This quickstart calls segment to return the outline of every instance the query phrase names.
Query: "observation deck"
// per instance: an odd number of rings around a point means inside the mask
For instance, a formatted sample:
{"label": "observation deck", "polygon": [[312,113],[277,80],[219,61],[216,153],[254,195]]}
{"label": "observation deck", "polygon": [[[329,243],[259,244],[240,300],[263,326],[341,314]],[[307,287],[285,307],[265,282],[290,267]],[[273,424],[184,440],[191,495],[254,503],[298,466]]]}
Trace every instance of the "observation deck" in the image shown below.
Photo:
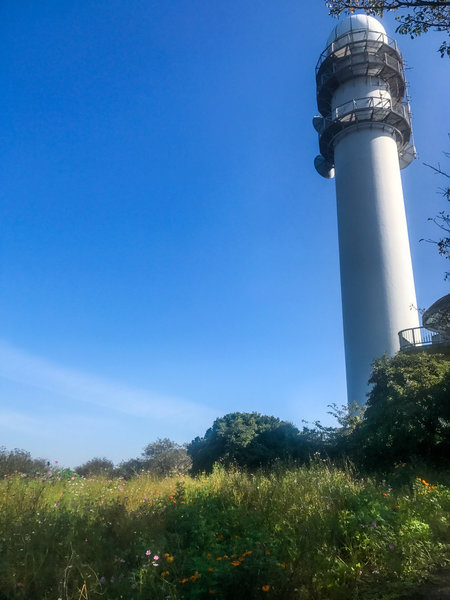
{"label": "observation deck", "polygon": [[331,101],[333,94],[339,85],[355,77],[379,77],[388,84],[392,99],[398,102],[403,99],[406,87],[402,57],[395,40],[383,33],[365,29],[351,30],[334,41],[322,52],[316,67],[317,102],[319,111],[324,117],[328,116],[331,110]]}
{"label": "observation deck", "polygon": [[[339,138],[348,131],[365,127],[380,127],[388,131],[396,141],[401,170],[409,165],[417,155],[412,140],[412,130],[409,103],[404,100],[406,85],[402,56],[395,40],[387,35],[382,25],[372,18],[366,17],[366,20],[352,19],[342,22],[342,29],[337,25],[328,41],[328,45],[319,58],[316,67],[317,104],[320,115],[314,117],[313,124],[319,136],[320,155],[314,161],[317,171],[324,177],[334,177],[334,147]],[[362,77],[374,83],[365,83],[363,89],[364,97],[357,97],[336,106],[339,96],[338,89],[352,80],[361,81]]]}
{"label": "observation deck", "polygon": [[450,354],[450,335],[443,333],[432,332],[424,327],[416,327],[414,328],[404,329],[398,333],[401,352],[412,352],[425,351],[435,353],[439,353]]}

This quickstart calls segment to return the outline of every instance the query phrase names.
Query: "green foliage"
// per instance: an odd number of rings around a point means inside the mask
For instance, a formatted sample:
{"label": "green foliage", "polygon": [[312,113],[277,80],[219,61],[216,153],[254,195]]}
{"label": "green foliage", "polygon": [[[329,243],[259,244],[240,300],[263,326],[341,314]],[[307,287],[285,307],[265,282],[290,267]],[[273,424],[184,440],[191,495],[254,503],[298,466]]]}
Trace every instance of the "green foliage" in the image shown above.
{"label": "green foliage", "polygon": [[114,472],[114,466],[113,462],[106,458],[95,457],[91,459],[85,463],[75,468],[75,472],[79,475],[84,476],[97,476],[101,475],[108,476],[113,476]]}
{"label": "green foliage", "polygon": [[[342,13],[347,14],[362,10],[369,14],[382,17],[385,12],[408,11],[395,17],[398,22],[397,33],[409,35],[412,39],[430,30],[450,32],[450,2],[446,0],[326,0],[326,4],[330,14],[337,17]],[[450,47],[447,41],[443,41],[439,49],[441,56],[450,55]]]}
{"label": "green foliage", "polygon": [[443,355],[423,353],[413,354],[400,353],[391,358],[385,356],[375,362],[370,382],[373,386],[369,395],[364,418],[353,434],[354,446],[359,449],[360,462],[372,469],[392,469],[395,464],[417,460],[433,465],[447,465],[450,454],[450,361]]}
{"label": "green foliage", "polygon": [[181,475],[187,473],[192,466],[192,462],[187,453],[186,447],[178,444],[167,438],[159,438],[154,442],[148,444],[143,451],[144,463],[144,469],[158,476],[168,476]]}
{"label": "green foliage", "polygon": [[211,471],[215,461],[227,466],[232,464],[254,468],[270,464],[277,459],[287,459],[295,456],[297,450],[299,430],[291,424],[271,416],[266,416],[254,413],[231,413],[215,420],[211,428],[209,428],[203,438],[196,437],[188,446],[187,450],[192,459],[194,472],[205,471]]}
{"label": "green foliage", "polygon": [[20,449],[16,449],[9,451],[5,447],[0,447],[0,477],[15,473],[20,473],[28,475],[36,475],[36,473],[43,473],[48,469],[47,462],[43,459],[33,459],[30,453]]}
{"label": "green foliage", "polygon": [[4,478],[0,483],[0,600],[48,600],[73,600],[103,598],[110,600],[148,600],[220,598],[327,600],[391,600],[410,596],[410,592],[429,572],[450,560],[450,489],[434,485],[416,476],[407,486],[396,490],[367,478],[355,478],[351,471],[334,468],[318,460],[308,467],[251,474],[215,467],[211,475],[192,478],[158,480],[145,474],[128,481],[101,478],[39,479],[17,476]]}

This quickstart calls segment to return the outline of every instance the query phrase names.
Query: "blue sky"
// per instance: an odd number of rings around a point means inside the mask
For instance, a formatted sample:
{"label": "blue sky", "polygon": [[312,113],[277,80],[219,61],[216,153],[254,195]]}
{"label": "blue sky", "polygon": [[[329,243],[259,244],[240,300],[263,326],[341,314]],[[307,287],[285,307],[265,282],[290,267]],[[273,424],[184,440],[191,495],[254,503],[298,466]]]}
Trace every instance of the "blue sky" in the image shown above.
{"label": "blue sky", "polygon": [[[311,120],[316,111],[314,67],[334,23],[321,0],[308,4],[308,13],[301,1],[206,1],[45,0],[41,2],[4,0],[0,7],[1,230],[0,241],[0,442],[73,467],[97,455],[118,461],[139,455],[148,441],[167,436],[181,443],[203,434],[216,417],[234,411],[258,411],[302,424],[302,419],[331,423],[326,405],[346,401],[334,182],[319,178],[312,165],[319,148]],[[439,34],[415,40],[397,36],[406,60],[418,160],[402,173],[419,307],[426,307],[448,290],[442,276],[446,267],[433,246],[418,240],[439,235],[427,218],[446,208],[436,189],[444,183],[421,163],[446,163],[442,153],[448,149],[449,61],[438,58]],[[393,36],[396,24],[388,17],[384,25]]]}

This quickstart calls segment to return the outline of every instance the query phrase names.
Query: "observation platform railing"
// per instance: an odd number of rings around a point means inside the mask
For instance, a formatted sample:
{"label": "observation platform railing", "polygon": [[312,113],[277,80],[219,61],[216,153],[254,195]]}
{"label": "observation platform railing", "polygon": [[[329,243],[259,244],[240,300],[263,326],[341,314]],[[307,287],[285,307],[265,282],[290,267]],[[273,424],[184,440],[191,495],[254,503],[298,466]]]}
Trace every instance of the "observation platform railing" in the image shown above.
{"label": "observation platform railing", "polygon": [[447,335],[433,332],[423,327],[416,327],[414,328],[406,329],[399,332],[400,351],[407,352],[418,348],[429,347],[450,347],[450,335]]}

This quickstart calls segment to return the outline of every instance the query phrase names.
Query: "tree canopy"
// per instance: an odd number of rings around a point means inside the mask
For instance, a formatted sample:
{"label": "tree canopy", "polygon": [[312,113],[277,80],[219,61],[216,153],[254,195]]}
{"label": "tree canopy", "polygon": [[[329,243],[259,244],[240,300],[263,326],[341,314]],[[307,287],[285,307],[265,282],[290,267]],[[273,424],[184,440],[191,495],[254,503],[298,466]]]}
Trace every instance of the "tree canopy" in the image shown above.
{"label": "tree canopy", "polygon": [[369,395],[363,420],[354,432],[355,443],[353,447],[358,449],[359,461],[370,469],[390,469],[397,463],[409,462],[415,459],[431,464],[440,465],[447,463],[450,455],[450,362],[446,355],[423,353],[415,354],[399,353],[393,357],[384,356],[376,361],[369,381],[373,386]]}
{"label": "tree canopy", "polygon": [[[430,30],[450,33],[450,1],[446,0],[326,0],[326,5],[331,15],[338,17],[343,13],[349,14],[362,9],[368,14],[382,17],[385,12],[394,11],[400,11],[396,18],[399,24],[396,31],[401,34],[406,34],[413,38],[417,37]],[[447,40],[444,40],[439,48],[441,56],[450,55],[450,46]]]}
{"label": "tree canopy", "polygon": [[257,412],[249,413],[234,412],[216,419],[203,438],[197,437],[188,446],[187,450],[192,459],[194,471],[209,471],[216,461],[228,466],[234,464],[250,468],[254,468],[268,464],[277,458],[292,458],[295,454],[298,441],[299,430],[291,424],[272,416],[261,415]]}

